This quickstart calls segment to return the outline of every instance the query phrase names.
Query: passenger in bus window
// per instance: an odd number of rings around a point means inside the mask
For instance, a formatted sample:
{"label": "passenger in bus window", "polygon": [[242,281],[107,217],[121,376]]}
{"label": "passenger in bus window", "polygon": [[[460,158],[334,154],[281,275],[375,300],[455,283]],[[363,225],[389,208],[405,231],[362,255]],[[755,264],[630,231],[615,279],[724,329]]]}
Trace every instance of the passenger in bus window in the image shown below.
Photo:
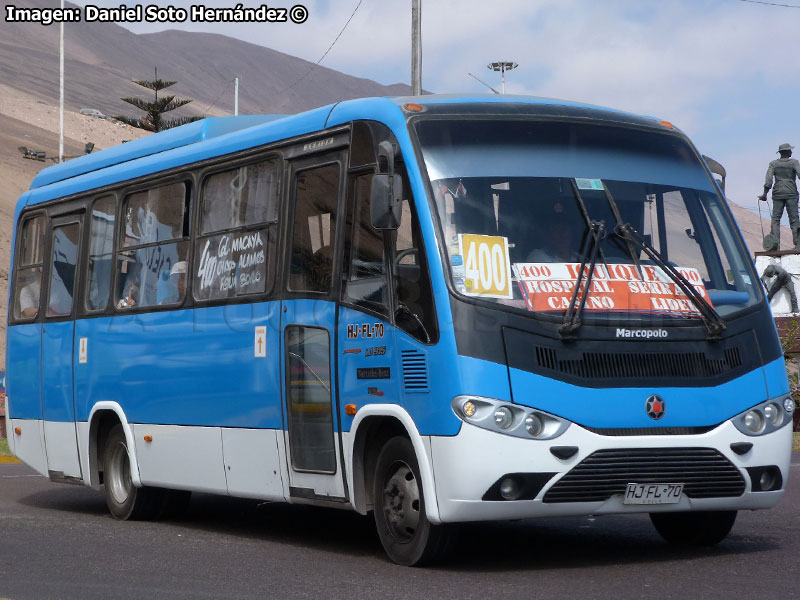
{"label": "passenger in bus window", "polygon": [[548,216],[541,224],[539,238],[536,243],[540,245],[528,254],[527,262],[579,262],[579,240],[578,230],[580,223],[573,217],[565,213],[561,202],[557,202]]}
{"label": "passenger in bus window", "polygon": [[166,269],[161,272],[157,293],[157,303],[160,305],[174,304],[180,302],[184,296],[187,266],[186,268],[186,261],[179,261],[173,265],[171,269]]}
{"label": "passenger in bus window", "polygon": [[35,316],[38,312],[41,287],[41,274],[36,271],[34,279],[22,287],[20,292],[19,303],[21,317],[28,318]]}
{"label": "passenger in bus window", "polygon": [[138,276],[137,278],[132,272],[128,277],[123,289],[123,291],[117,303],[117,308],[130,308],[136,306],[139,293]]}

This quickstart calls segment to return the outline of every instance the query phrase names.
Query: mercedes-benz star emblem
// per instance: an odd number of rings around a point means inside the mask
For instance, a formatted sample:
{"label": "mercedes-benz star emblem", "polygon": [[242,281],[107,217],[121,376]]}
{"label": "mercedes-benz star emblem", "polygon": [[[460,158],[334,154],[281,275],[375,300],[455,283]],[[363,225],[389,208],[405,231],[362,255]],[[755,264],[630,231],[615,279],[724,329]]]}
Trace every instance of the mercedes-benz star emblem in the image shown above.
{"label": "mercedes-benz star emblem", "polygon": [[651,419],[658,420],[662,418],[665,413],[666,407],[665,401],[659,395],[650,395],[646,401],[646,410],[647,414]]}

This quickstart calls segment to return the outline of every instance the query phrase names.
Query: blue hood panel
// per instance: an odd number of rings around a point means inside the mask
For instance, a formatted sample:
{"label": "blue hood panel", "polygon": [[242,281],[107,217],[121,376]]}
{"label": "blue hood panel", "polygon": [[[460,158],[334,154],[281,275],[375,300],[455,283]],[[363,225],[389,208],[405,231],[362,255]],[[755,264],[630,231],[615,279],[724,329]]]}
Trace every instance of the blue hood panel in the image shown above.
{"label": "blue hood panel", "polygon": [[[719,424],[752,406],[767,399],[767,391],[764,369],[760,367],[722,385],[711,387],[584,388],[513,368],[508,369],[514,402],[539,409],[591,428],[700,427]],[[657,421],[648,417],[645,407],[647,398],[653,394],[661,395],[667,407],[664,416]]]}

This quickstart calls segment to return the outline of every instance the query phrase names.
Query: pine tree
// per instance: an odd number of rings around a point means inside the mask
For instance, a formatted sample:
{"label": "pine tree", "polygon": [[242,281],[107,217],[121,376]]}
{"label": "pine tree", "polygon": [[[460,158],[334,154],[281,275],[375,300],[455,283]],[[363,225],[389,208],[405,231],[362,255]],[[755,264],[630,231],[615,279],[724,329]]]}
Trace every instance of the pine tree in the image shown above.
{"label": "pine tree", "polygon": [[182,117],[171,119],[164,119],[162,115],[190,103],[191,99],[177,98],[173,95],[167,95],[159,98],[159,92],[174,85],[178,81],[166,81],[158,78],[156,67],[154,80],[132,80],[136,84],[154,91],[154,100],[149,102],[137,97],[120,98],[124,101],[138,108],[148,114],[140,118],[130,117],[122,115],[116,116],[114,118],[129,125],[150,131],[157,132],[202,119],[202,117]]}

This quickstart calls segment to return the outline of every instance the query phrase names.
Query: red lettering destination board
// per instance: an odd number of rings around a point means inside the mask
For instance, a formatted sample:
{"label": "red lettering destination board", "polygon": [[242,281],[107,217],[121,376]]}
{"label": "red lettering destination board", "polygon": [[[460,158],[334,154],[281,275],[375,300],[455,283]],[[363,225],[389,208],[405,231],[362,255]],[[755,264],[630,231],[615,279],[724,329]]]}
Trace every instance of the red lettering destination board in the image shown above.
{"label": "red lettering destination board", "polygon": [[[650,265],[641,265],[641,275],[634,264],[597,264],[595,269],[584,309],[588,311],[619,312],[644,312],[693,316],[700,314],[696,307],[661,268]],[[565,311],[569,306],[576,284],[580,267],[580,263],[513,263],[513,270],[530,311]],[[707,302],[711,303],[698,269],[678,266],[677,269]],[[588,275],[588,266],[584,266],[585,275]]]}

